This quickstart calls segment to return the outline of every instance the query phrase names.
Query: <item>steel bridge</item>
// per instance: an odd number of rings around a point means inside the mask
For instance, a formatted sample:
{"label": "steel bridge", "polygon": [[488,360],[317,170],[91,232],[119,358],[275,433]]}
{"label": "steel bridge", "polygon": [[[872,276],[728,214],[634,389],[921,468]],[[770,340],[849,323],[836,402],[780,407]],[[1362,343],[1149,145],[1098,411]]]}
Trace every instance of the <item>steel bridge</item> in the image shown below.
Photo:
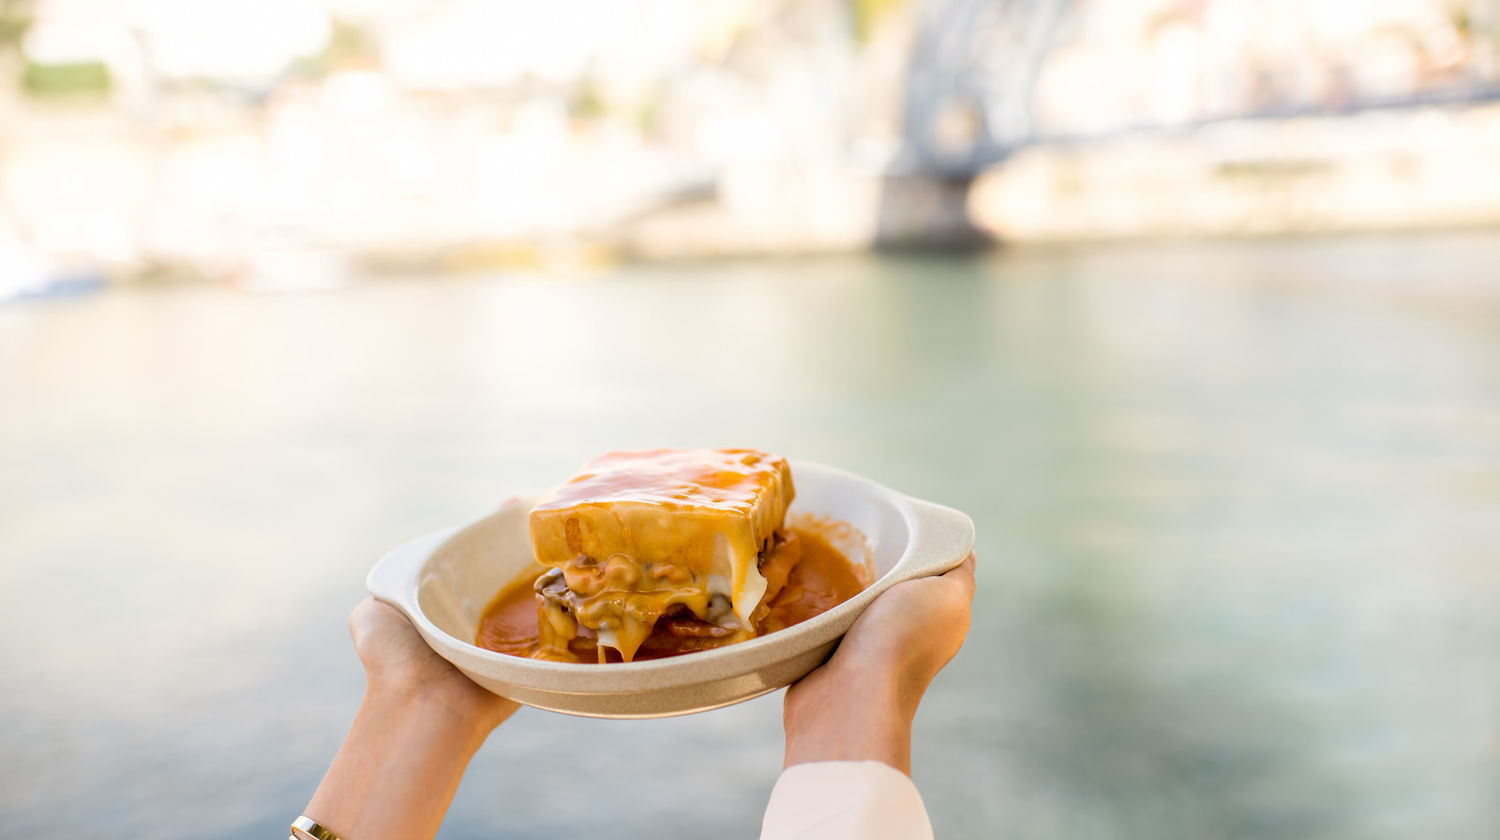
{"label": "steel bridge", "polygon": [[[1234,113],[1215,114],[1189,123],[1121,125],[1103,134],[1079,135],[1051,134],[1038,130],[1033,115],[1034,95],[1042,70],[1073,16],[1086,12],[1090,0],[930,0],[919,5],[917,30],[908,74],[903,130],[909,172],[959,180],[998,162],[1022,146],[1041,143],[1069,143],[1122,133],[1179,132],[1207,123],[1247,119],[1272,119],[1494,100],[1500,100],[1500,80],[1494,70],[1479,66],[1466,79],[1401,98],[1370,98],[1304,105],[1274,106]],[[1482,47],[1488,47],[1491,66],[1500,54],[1500,0],[1469,0],[1464,25]]]}

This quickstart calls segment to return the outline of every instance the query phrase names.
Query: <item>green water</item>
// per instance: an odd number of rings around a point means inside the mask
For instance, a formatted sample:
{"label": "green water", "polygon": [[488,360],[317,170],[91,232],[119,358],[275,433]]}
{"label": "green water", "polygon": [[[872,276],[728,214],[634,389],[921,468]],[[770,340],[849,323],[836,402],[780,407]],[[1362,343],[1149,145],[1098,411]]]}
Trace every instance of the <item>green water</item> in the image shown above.
{"label": "green water", "polygon": [[[934,686],[918,720],[914,774],[941,838],[1490,838],[1500,833],[1500,235],[1470,234],[1403,238],[1162,244],[996,254],[976,259],[867,257],[624,269],[604,278],[387,279],[331,292],[259,296],[212,288],[140,290],[0,306],[0,834],[55,837],[277,837],[307,799],[350,722],[363,682],[343,625],[369,567],[385,549],[557,480],[589,456],[614,448],[745,444],[843,467],[969,512],[979,526],[980,588],[967,647]],[[752,837],[780,762],[779,694],[713,713],[663,721],[599,722],[525,710],[490,738],[459,793],[442,837]]]}

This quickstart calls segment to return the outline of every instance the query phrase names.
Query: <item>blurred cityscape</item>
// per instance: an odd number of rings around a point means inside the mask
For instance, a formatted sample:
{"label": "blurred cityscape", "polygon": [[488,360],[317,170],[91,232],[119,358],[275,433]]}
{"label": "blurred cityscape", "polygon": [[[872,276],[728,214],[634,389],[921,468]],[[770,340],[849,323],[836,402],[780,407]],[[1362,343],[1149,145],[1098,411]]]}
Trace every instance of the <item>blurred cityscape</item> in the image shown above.
{"label": "blurred cityscape", "polygon": [[[183,824],[223,840],[274,837],[304,807],[355,715],[366,682],[345,627],[371,565],[389,549],[553,484],[599,452],[668,446],[752,446],[842,468],[973,516],[981,571],[965,648],[934,682],[916,719],[912,768],[938,837],[1031,840],[1476,840],[1500,835],[1500,281],[1500,0],[0,0],[0,838],[176,840]],[[773,695],[712,713],[651,721],[584,720],[525,708],[475,756],[440,838],[752,835],[781,766],[782,699]]]}
{"label": "blurred cityscape", "polygon": [[885,246],[958,247],[988,242],[1481,226],[1500,221],[1500,5],[1496,0],[636,0],[563,0],[546,4],[464,0],[0,0],[0,297],[115,281],[202,279],[255,288],[330,286],[364,271],[456,271],[520,265],[561,272],[589,271],[618,259],[801,254]]}

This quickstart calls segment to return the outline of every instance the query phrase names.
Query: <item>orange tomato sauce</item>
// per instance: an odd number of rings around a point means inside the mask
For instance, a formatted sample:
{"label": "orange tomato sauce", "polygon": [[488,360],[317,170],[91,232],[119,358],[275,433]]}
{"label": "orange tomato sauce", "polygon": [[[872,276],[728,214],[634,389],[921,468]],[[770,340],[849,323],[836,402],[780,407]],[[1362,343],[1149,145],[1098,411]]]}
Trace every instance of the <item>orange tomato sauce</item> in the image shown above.
{"label": "orange tomato sauce", "polygon": [[[770,609],[756,624],[757,633],[761,635],[790,627],[837,606],[864,589],[871,582],[868,570],[854,563],[816,531],[790,527],[800,544],[801,557],[788,574],[785,584],[766,606]],[[506,584],[486,608],[481,619],[475,642],[479,647],[521,657],[533,657],[540,649],[537,596],[532,588],[537,574],[529,572]],[[707,642],[700,647],[689,641],[676,645],[646,645],[637,654],[635,659],[648,659],[683,654],[713,646]],[[618,661],[618,653],[610,650],[612,661]],[[596,661],[592,658],[579,657],[580,662]]]}

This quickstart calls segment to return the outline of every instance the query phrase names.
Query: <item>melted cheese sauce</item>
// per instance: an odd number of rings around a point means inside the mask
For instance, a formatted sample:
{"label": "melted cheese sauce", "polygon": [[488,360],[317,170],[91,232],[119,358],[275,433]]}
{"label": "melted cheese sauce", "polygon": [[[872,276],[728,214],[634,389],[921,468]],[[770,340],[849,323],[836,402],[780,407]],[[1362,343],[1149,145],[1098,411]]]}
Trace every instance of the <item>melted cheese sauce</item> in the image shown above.
{"label": "melted cheese sauce", "polygon": [[543,619],[543,657],[568,660],[576,640],[613,649],[629,661],[650,636],[659,619],[683,608],[698,618],[737,631],[743,639],[753,636],[754,612],[768,593],[768,583],[757,568],[758,556],[769,546],[795,493],[786,459],[752,449],[663,450],[611,453],[590,461],[579,474],[538,503],[529,514],[530,537],[539,563],[561,570],[568,586],[553,590],[555,605]]}
{"label": "melted cheese sauce", "polygon": [[[784,583],[754,623],[757,631],[763,634],[793,626],[838,605],[864,589],[872,579],[868,569],[852,562],[816,531],[795,527],[790,529],[800,547],[800,557],[787,575]],[[477,646],[507,654],[532,658],[562,658],[554,652],[541,652],[538,599],[533,589],[536,573],[530,572],[505,585],[484,611],[475,640]],[[652,634],[636,653],[634,660],[661,658],[717,647],[739,639],[713,635],[715,631],[702,624],[696,623],[672,636],[659,631]],[[598,649],[605,650],[609,661],[621,661],[617,650],[595,647],[592,639],[578,638],[571,647],[572,661],[596,662]],[[679,619],[666,618],[661,620],[691,623],[691,618]]]}

